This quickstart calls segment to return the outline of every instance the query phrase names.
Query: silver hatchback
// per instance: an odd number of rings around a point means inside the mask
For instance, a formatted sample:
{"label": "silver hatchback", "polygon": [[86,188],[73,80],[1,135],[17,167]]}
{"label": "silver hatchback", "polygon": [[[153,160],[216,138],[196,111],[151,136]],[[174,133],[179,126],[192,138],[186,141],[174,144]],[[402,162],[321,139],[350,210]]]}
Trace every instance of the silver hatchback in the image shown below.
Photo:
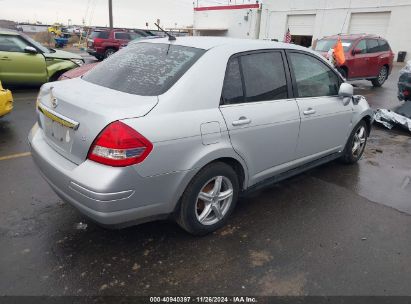
{"label": "silver hatchback", "polygon": [[373,118],[372,112],[364,98],[353,96],[353,88],[319,55],[303,47],[267,41],[203,37],[181,37],[174,41],[159,39],[132,44],[101,63],[81,78],[45,84],[40,91],[37,102],[38,121],[28,136],[34,160],[44,177],[57,194],[93,220],[106,226],[124,226],[162,218],[172,217],[187,231],[194,234],[205,234],[222,226],[234,209],[240,193],[262,185],[278,181],[313,167],[338,158],[347,163],[357,162],[363,153]]}

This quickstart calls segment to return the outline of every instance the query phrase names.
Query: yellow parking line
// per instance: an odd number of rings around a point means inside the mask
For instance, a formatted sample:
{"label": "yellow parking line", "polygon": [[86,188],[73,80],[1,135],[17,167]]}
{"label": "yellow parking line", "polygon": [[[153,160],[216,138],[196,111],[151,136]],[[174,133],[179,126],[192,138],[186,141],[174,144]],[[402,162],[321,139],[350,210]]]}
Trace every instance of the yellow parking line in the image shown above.
{"label": "yellow parking line", "polygon": [[0,161],[12,159],[24,157],[29,156],[32,154],[29,152],[25,152],[23,153],[19,153],[5,156],[1,156],[0,159]]}

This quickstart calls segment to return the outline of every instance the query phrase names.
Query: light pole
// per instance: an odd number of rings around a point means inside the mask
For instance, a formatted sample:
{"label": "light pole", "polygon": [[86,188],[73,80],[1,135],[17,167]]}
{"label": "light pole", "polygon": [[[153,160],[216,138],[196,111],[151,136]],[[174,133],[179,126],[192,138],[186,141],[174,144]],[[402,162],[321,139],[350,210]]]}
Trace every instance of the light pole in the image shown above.
{"label": "light pole", "polygon": [[112,0],[108,0],[109,4],[108,2],[109,6],[109,23],[110,29],[113,29],[113,17],[112,4]]}

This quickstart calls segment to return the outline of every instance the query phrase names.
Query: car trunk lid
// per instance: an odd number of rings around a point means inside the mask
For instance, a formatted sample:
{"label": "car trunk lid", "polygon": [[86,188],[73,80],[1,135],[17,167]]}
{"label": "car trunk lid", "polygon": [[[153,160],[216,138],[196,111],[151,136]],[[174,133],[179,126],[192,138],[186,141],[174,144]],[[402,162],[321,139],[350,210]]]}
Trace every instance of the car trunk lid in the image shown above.
{"label": "car trunk lid", "polygon": [[96,85],[79,78],[60,82],[49,83],[43,86],[39,95],[37,108],[39,125],[43,129],[45,138],[49,145],[59,153],[74,163],[79,164],[85,160],[90,147],[97,135],[110,123],[117,120],[139,117],[146,115],[152,109],[156,106],[158,100],[157,96],[142,96],[125,93]]}

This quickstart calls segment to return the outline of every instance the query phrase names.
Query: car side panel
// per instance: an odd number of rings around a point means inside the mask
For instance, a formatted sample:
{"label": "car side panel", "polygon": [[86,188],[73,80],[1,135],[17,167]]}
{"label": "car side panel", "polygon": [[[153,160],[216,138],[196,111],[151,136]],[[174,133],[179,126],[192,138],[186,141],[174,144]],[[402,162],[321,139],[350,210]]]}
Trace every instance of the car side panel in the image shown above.
{"label": "car side panel", "polygon": [[19,52],[6,52],[0,51],[0,76],[1,80],[5,83],[20,84],[40,84],[46,82],[48,77],[47,73],[45,57],[41,54],[31,54]]}
{"label": "car side panel", "polygon": [[[271,176],[271,168],[293,160],[300,127],[300,116],[297,104],[294,99],[288,99],[284,100],[279,100],[221,106],[220,108],[226,120],[230,134],[230,138],[234,149],[247,163],[250,177],[250,185],[257,183],[266,178]],[[246,117],[251,120],[250,124],[243,126],[235,126],[233,123],[241,117]]]}
{"label": "car side panel", "polygon": [[[127,119],[122,121],[132,127],[153,143],[153,150],[144,162],[138,166],[138,173],[145,177],[179,171],[183,171],[201,167],[209,161],[213,161],[214,156],[208,156],[218,151],[225,151],[221,157],[231,157],[236,155],[232,147],[230,142],[226,125],[220,112],[218,108],[213,109],[167,114],[154,115],[148,114],[147,116],[133,119]],[[203,125],[211,122],[219,126],[218,130],[214,129],[202,128]],[[207,135],[211,135],[213,140],[208,142],[203,140]]]}

